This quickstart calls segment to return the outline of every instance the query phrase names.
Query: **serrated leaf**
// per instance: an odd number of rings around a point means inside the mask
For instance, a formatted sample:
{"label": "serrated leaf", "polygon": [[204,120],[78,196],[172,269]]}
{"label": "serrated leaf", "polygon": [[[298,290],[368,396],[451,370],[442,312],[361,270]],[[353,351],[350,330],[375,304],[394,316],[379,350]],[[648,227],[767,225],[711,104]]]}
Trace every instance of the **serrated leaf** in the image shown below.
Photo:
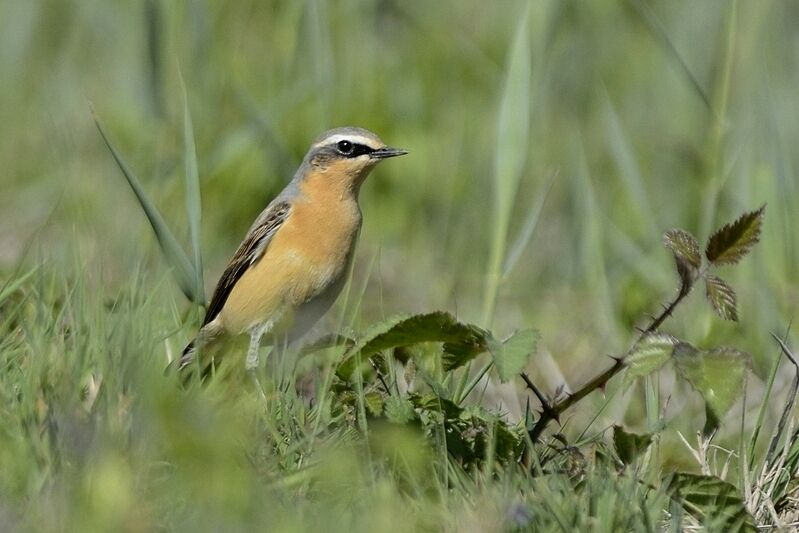
{"label": "serrated leaf", "polygon": [[708,300],[712,305],[717,314],[723,319],[733,321],[738,321],[736,294],[730,285],[720,278],[712,275],[706,275],[705,279],[706,295]]}
{"label": "serrated leaf", "polygon": [[644,376],[652,373],[657,370],[667,362],[671,356],[675,345],[680,341],[674,337],[664,333],[649,333],[640,339],[628,353],[625,359],[625,363],[628,367],[627,376],[632,377]]}
{"label": "serrated leaf", "polygon": [[699,243],[693,235],[686,231],[679,229],[673,229],[664,233],[663,241],[665,245],[672,251],[676,266],[677,271],[681,281],[681,290],[686,293],[692,286],[698,275],[701,264],[701,257]]}
{"label": "serrated leaf", "polygon": [[707,351],[700,350],[687,343],[681,342],[674,349],[673,355],[676,367],[680,375],[690,383],[695,390],[701,394],[706,404],[717,420],[721,420],[729,409],[742,393],[745,374],[751,367],[751,357],[745,353],[736,349],[723,347]]}
{"label": "serrated leaf", "polygon": [[502,343],[489,335],[486,339],[488,349],[491,354],[500,379],[503,383],[508,381],[523,371],[531,356],[535,351],[540,334],[537,330],[527,329],[518,332]]}
{"label": "serrated leaf", "polygon": [[759,241],[765,209],[765,204],[760,209],[744,214],[731,224],[726,224],[714,233],[711,237],[706,248],[705,255],[712,264],[716,265],[736,263],[749,252],[753,245]]}
{"label": "serrated leaf", "polygon": [[426,394],[422,395],[416,394],[410,394],[409,399],[415,407],[425,410],[439,412],[443,414],[447,420],[458,419],[465,410],[450,400],[435,394]]}
{"label": "serrated leaf", "polygon": [[754,519],[747,511],[739,490],[733,485],[721,479],[716,477],[683,473],[674,473],[668,475],[663,482],[664,490],[690,513],[702,521],[705,526],[715,525],[710,530],[743,532],[756,531]]}
{"label": "serrated leaf", "polygon": [[364,403],[368,411],[374,416],[378,416],[382,413],[384,405],[384,400],[381,394],[375,391],[372,391],[364,394]]}
{"label": "serrated leaf", "polygon": [[482,345],[484,350],[486,333],[478,327],[458,322],[451,314],[444,312],[433,312],[428,314],[414,315],[397,315],[372,326],[365,332],[354,346],[348,350],[337,369],[337,374],[343,379],[349,379],[355,369],[356,356],[359,351],[363,361],[374,354],[387,349],[427,342],[442,342],[448,345],[472,347],[472,352],[463,351],[454,361],[444,356],[444,367],[448,370],[464,364],[468,359],[465,357],[474,357],[478,352],[470,355]]}
{"label": "serrated leaf", "polygon": [[522,441],[521,435],[501,419],[494,421],[493,429],[494,431],[494,443],[495,447],[494,451],[497,458],[503,462],[510,460],[518,454]]}
{"label": "serrated leaf", "polygon": [[387,398],[384,404],[384,410],[386,418],[391,422],[397,424],[405,424],[415,419],[416,415],[413,404],[408,400],[394,396]]}
{"label": "serrated leaf", "polygon": [[619,458],[625,465],[629,464],[640,455],[646,452],[647,448],[651,445],[653,436],[650,434],[643,434],[641,435],[625,431],[621,426],[613,425],[613,439],[614,447]]}
{"label": "serrated leaf", "polygon": [[675,257],[679,257],[695,269],[699,269],[701,265],[701,255],[699,243],[695,237],[690,233],[684,230],[678,229],[672,229],[664,233],[663,241],[665,246],[671,250]]}
{"label": "serrated leaf", "polygon": [[450,371],[459,368],[487,350],[486,339],[487,333],[481,330],[471,333],[459,341],[451,341],[443,343],[443,351],[442,366],[445,371]]}

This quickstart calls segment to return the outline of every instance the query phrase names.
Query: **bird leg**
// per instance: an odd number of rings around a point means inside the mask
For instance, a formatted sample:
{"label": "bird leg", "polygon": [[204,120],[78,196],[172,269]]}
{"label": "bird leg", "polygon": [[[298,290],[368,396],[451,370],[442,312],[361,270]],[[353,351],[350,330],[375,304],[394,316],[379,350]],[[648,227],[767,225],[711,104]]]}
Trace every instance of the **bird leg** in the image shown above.
{"label": "bird leg", "polygon": [[256,388],[262,399],[266,402],[266,396],[263,387],[258,379],[256,372],[259,361],[259,356],[260,342],[263,335],[272,328],[272,321],[267,322],[253,327],[250,331],[250,342],[245,362],[245,367],[246,371],[252,378]]}
{"label": "bird leg", "polygon": [[260,343],[262,336],[272,328],[272,321],[268,321],[250,329],[250,342],[245,363],[245,369],[249,372],[253,372],[258,367]]}

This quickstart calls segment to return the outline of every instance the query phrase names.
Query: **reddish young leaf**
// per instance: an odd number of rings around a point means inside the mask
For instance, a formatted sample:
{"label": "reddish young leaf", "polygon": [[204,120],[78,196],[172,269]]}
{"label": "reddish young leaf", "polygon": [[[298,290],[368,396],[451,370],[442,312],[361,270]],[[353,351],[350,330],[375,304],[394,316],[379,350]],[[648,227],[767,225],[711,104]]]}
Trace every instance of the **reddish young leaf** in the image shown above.
{"label": "reddish young leaf", "polygon": [[744,214],[731,224],[726,224],[714,233],[711,237],[706,248],[705,255],[712,264],[716,265],[736,263],[749,252],[753,245],[759,241],[765,208],[764,204],[760,209]]}

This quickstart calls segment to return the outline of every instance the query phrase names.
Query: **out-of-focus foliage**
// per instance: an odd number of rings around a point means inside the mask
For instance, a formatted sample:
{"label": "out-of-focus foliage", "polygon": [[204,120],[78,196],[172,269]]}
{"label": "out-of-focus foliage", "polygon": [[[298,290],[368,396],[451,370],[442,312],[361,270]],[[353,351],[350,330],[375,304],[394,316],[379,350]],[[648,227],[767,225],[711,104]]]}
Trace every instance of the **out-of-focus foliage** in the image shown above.
{"label": "out-of-focus foliage", "polygon": [[[0,529],[251,529],[253,525],[272,530],[656,529],[668,517],[728,528],[730,519],[749,524],[739,502],[725,499],[730,484],[706,478],[724,459],[686,449],[679,440],[664,435],[632,451],[642,469],[620,468],[598,442],[580,448],[570,444],[540,458],[539,476],[521,476],[508,472],[493,456],[512,456],[524,432],[510,436],[489,421],[496,410],[525,424],[524,395],[474,384],[468,409],[435,400],[426,392],[386,400],[368,382],[348,384],[351,403],[333,404],[337,348],[289,361],[269,361],[266,405],[247,380],[232,371],[228,378],[183,390],[175,378],[162,376],[167,361],[191,334],[187,300],[174,286],[137,202],[93,125],[89,101],[191,262],[206,264],[205,281],[211,285],[256,214],[288,182],[307,146],[321,130],[352,123],[375,131],[411,154],[377,170],[360,193],[365,217],[353,283],[322,330],[360,329],[387,316],[444,309],[463,323],[490,326],[498,338],[541,332],[537,356],[527,368],[549,397],[574,389],[610,364],[603,355],[631,345],[634,325],[672,295],[665,293],[678,280],[657,237],[676,225],[707,242],[718,223],[767,202],[770,211],[758,232],[750,231],[761,217],[743,219],[715,240],[727,246],[708,249],[706,259],[725,264],[747,250],[753,235],[762,241],[734,270],[722,265],[705,290],[723,322],[707,313],[701,294],[690,294],[677,317],[661,329],[700,347],[733,345],[753,355],[757,374],[772,370],[766,386],[753,376],[745,383],[750,402],[779,397],[790,376],[777,362],[771,331],[783,332],[798,308],[799,108],[796,105],[799,9],[792,2],[504,1],[408,2],[399,0],[213,2],[205,1],[0,0]],[[563,431],[572,439],[593,437],[623,418],[640,435],[696,432],[703,415],[700,395],[688,394],[668,367],[636,389],[613,384],[570,414]],[[789,513],[796,453],[786,446],[784,470],[779,446],[764,460],[739,457],[754,464],[751,478],[735,471],[736,488],[761,503],[773,495],[781,517]],[[438,347],[399,348],[383,362],[393,384],[424,382],[435,369],[424,364]],[[415,417],[471,429],[460,444],[461,457],[448,457],[445,444],[464,433],[429,432],[410,423]],[[660,484],[660,469],[684,468],[698,456],[703,477],[680,479],[673,492],[649,488]],[[784,402],[766,402],[758,420],[748,412],[743,424],[769,435]],[[659,365],[669,346],[636,345],[641,376]],[[737,449],[740,414],[735,408],[721,421],[719,441]],[[451,347],[458,360],[485,363],[481,348],[462,343]],[[687,370],[704,397],[714,391],[706,367]],[[202,195],[201,229],[193,190],[193,151]],[[671,251],[696,259],[688,240],[671,239]],[[715,412],[721,417],[739,391],[724,390]],[[195,291],[200,274],[186,268],[184,290]],[[730,511],[717,518],[697,508],[710,504]],[[694,486],[716,488],[696,504]],[[292,385],[303,376],[308,389],[301,393]],[[183,103],[182,74],[191,121]]]}

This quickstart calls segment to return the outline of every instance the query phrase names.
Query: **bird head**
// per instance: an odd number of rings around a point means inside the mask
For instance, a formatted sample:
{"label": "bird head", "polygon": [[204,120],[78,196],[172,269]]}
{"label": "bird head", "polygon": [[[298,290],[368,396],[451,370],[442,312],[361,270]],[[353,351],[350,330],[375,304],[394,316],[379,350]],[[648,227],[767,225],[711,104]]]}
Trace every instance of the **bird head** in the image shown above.
{"label": "bird head", "polygon": [[365,129],[354,127],[343,127],[330,130],[322,134],[315,140],[305,158],[303,166],[310,174],[319,176],[320,178],[352,185],[356,191],[369,173],[381,160],[407,154],[406,150],[387,146],[377,135]]}

